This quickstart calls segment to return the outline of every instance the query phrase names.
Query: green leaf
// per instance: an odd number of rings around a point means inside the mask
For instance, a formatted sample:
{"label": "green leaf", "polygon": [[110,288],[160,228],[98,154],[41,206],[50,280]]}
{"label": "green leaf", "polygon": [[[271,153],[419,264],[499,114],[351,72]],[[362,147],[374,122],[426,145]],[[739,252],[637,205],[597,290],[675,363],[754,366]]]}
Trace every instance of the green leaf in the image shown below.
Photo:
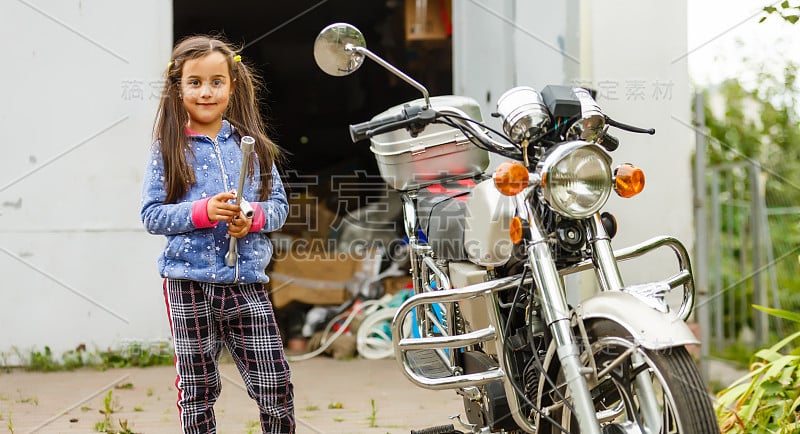
{"label": "green leaf", "polygon": [[788,20],[791,24],[795,24],[800,18],[800,16],[794,15],[788,15],[783,17],[787,22]]}
{"label": "green leaf", "polygon": [[773,348],[763,349],[756,352],[755,355],[757,357],[765,360],[769,362],[773,362],[779,359],[783,355]]}
{"label": "green leaf", "polygon": [[780,376],[778,380],[782,385],[787,386],[791,385],[794,374],[797,368],[796,358],[791,365],[785,367],[781,372]]}
{"label": "green leaf", "polygon": [[742,417],[746,425],[752,425],[752,424],[747,423],[751,421],[759,408],[761,401],[762,397],[764,396],[765,390],[761,388],[757,388],[754,392],[747,405],[743,405],[741,413]]}
{"label": "green leaf", "polygon": [[784,0],[781,4],[781,7],[784,9],[788,9],[790,7],[789,2],[788,0]]}
{"label": "green leaf", "polygon": [[772,308],[764,306],[758,305],[752,305],[752,307],[756,309],[767,313],[771,315],[792,321],[800,323],[800,313],[793,312],[785,310]]}
{"label": "green leaf", "polygon": [[768,368],[764,375],[764,379],[771,380],[783,375],[788,371],[790,377],[794,369],[793,367],[788,369],[786,368],[789,364],[798,362],[797,361],[800,357],[796,356],[783,356],[775,360],[768,364]]}
{"label": "green leaf", "polygon": [[800,396],[793,401],[793,402],[791,406],[791,409],[796,409],[799,405],[800,407]]}
{"label": "green leaf", "polygon": [[785,338],[771,347],[770,346],[770,350],[775,351],[777,351],[788,344],[788,343],[797,338],[800,337],[800,332],[796,332],[791,335]]}
{"label": "green leaf", "polygon": [[777,11],[777,10],[775,7],[771,6],[767,6],[763,8],[764,11],[768,13],[773,13]]}
{"label": "green leaf", "polygon": [[761,372],[766,369],[766,365],[763,365],[758,368],[751,371],[735,381],[729,386],[725,389],[728,390],[743,385],[750,385],[750,384],[758,381],[758,376],[760,376]]}
{"label": "green leaf", "polygon": [[760,388],[770,395],[774,395],[779,394],[783,390],[783,386],[776,381],[764,381],[760,386]]}
{"label": "green leaf", "polygon": [[751,383],[743,383],[727,388],[718,395],[716,404],[718,408],[730,409],[738,400],[747,395],[751,387]]}

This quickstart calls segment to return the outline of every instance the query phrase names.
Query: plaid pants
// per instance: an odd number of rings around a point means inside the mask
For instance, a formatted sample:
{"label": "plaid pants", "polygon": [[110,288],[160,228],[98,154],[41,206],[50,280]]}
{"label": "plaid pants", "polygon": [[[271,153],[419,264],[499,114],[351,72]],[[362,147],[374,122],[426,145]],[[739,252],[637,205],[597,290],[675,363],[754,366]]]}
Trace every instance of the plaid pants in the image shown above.
{"label": "plaid pants", "polygon": [[259,405],[262,433],[295,433],[293,393],[289,367],[284,355],[282,344],[270,301],[262,284],[222,285],[180,280],[164,279],[164,295],[175,347],[176,385],[178,392],[178,408],[183,434],[216,433],[213,406],[222,390],[218,363],[223,344],[227,347],[241,374],[249,395]]}

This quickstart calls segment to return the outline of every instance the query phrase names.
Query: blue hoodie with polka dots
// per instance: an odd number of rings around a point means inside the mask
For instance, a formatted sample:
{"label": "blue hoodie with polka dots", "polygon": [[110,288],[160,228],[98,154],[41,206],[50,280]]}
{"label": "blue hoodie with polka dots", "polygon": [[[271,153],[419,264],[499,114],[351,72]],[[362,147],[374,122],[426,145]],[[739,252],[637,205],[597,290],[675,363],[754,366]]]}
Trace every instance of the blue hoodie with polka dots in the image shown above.
{"label": "blue hoodie with polka dots", "polygon": [[266,201],[258,202],[258,164],[255,164],[256,176],[246,178],[241,199],[249,201],[255,211],[250,233],[237,241],[238,259],[234,267],[226,265],[225,260],[230,244],[226,223],[209,221],[206,209],[207,201],[216,194],[236,189],[242,160],[239,144],[240,136],[226,120],[215,139],[203,135],[189,134],[194,156],[189,155],[187,161],[194,166],[195,182],[177,203],[165,203],[166,193],[164,186],[164,165],[158,141],[153,145],[144,177],[141,216],[145,228],[149,233],[166,236],[167,242],[157,262],[161,277],[223,284],[238,283],[269,282],[265,270],[272,256],[273,248],[267,233],[282,228],[288,213],[288,204],[285,191],[276,167],[272,168],[272,192]]}

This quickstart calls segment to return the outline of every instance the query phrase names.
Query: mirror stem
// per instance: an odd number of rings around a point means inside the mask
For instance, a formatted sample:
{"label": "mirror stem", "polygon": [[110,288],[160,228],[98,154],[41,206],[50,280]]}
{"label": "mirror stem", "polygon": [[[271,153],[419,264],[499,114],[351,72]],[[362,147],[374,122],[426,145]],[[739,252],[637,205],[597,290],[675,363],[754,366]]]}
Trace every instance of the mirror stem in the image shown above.
{"label": "mirror stem", "polygon": [[345,47],[345,51],[351,51],[360,54],[365,55],[391,72],[421,92],[425,100],[426,108],[430,108],[429,93],[428,91],[424,86],[407,75],[366,48],[355,46],[351,44],[347,44]]}

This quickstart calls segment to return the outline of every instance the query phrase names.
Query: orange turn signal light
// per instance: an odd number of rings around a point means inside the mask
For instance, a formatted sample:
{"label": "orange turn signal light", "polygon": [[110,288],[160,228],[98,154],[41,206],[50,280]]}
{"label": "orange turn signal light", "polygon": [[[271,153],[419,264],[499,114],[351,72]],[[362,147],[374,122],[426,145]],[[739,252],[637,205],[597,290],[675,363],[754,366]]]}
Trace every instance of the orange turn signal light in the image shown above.
{"label": "orange turn signal light", "polygon": [[511,241],[515,244],[519,244],[522,240],[523,234],[523,228],[522,219],[518,216],[516,216],[511,219],[509,233]]}
{"label": "orange turn signal light", "polygon": [[629,198],[634,196],[641,192],[644,188],[645,182],[645,178],[643,170],[629,163],[626,163],[619,166],[615,169],[615,190],[618,195],[624,198]]}
{"label": "orange turn signal light", "polygon": [[507,196],[513,196],[521,192],[528,186],[529,180],[529,174],[527,168],[521,163],[514,161],[507,161],[500,164],[496,169],[493,176],[495,186],[500,193]]}

